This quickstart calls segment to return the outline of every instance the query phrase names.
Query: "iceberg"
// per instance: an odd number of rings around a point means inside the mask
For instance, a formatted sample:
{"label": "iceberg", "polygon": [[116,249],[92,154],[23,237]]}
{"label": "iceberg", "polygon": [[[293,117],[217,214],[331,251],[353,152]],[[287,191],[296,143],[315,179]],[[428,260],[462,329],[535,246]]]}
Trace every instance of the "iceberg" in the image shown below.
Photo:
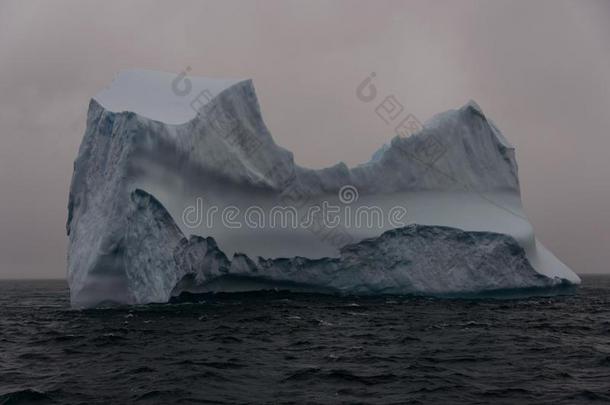
{"label": "iceberg", "polygon": [[[266,127],[251,80],[198,78],[155,71],[131,70],[120,72],[111,85],[90,100],[86,130],[75,163],[68,204],[68,280],[73,307],[93,307],[107,303],[138,304],[165,302],[184,292],[242,291],[271,288],[349,294],[418,294],[444,296],[518,289],[545,288],[580,283],[580,279],[537,240],[522,207],[514,148],[475,102],[434,116],[416,133],[409,137],[397,136],[373,154],[371,161],[349,168],[344,162],[318,171],[295,164],[292,153],[277,145]],[[329,221],[332,207],[335,223]]]}

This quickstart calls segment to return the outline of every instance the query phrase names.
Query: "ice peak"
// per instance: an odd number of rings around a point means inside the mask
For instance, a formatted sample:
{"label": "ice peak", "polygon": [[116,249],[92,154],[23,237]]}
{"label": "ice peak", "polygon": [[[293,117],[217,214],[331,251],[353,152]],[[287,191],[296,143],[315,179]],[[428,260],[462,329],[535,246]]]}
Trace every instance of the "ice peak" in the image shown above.
{"label": "ice peak", "polygon": [[485,117],[485,114],[484,114],[482,109],[478,103],[472,99],[471,99],[460,109],[463,110],[470,110],[482,116],[483,117]]}

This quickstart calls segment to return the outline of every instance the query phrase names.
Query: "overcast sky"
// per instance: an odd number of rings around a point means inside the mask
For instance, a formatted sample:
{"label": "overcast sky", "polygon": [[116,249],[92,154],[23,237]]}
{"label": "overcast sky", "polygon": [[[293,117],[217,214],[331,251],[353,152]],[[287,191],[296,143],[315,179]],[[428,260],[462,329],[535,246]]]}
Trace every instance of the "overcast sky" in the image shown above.
{"label": "overcast sky", "polygon": [[371,106],[356,99],[355,88],[370,72],[375,72],[378,90],[393,95],[420,120],[475,99],[516,147],[524,206],[538,236],[555,254],[578,273],[610,272],[610,11],[610,1],[270,1],[52,1],[0,1],[0,278],[65,276],[67,198],[74,159],[83,134],[88,100],[111,81],[116,71],[135,67],[178,72],[190,65],[192,74],[217,77],[252,77],[266,121],[277,143],[293,151],[298,164],[317,168],[343,161],[350,165],[368,160],[373,151],[392,137],[392,131],[374,113]]}

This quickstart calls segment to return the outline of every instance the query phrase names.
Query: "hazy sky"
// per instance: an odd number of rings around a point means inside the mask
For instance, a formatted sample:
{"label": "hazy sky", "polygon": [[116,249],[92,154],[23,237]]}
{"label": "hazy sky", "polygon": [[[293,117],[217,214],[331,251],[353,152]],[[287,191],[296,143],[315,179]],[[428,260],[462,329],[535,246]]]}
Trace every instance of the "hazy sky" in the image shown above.
{"label": "hazy sky", "polygon": [[0,1],[0,278],[65,276],[67,198],[74,159],[83,134],[88,100],[106,85],[120,69],[136,67],[178,72],[190,65],[194,75],[253,78],[266,121],[277,143],[293,151],[298,164],[317,168],[343,161],[350,165],[368,160],[373,151],[392,137],[392,131],[373,111],[373,107],[356,99],[355,88],[369,72],[375,72],[378,90],[395,95],[407,110],[422,120],[474,98],[516,147],[524,206],[540,240],[577,273],[610,272],[610,1],[262,1]]}

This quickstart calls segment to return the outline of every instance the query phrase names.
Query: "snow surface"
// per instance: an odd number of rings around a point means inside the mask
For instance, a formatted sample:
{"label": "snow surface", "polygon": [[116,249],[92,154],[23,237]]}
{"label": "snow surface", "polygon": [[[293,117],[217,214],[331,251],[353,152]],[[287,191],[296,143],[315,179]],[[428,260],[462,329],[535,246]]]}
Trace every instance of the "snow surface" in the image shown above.
{"label": "snow surface", "polygon": [[[198,98],[202,91],[207,90],[212,98],[242,79],[221,79],[194,77],[187,74],[185,78],[191,86],[187,88],[187,82],[183,80],[177,80],[174,87],[172,83],[177,79],[177,74],[141,69],[121,70],[110,85],[101,91],[94,97],[106,110],[114,112],[131,111],[150,119],[170,124],[181,124],[191,120],[196,116],[198,107],[205,104],[209,101],[205,94]],[[182,93],[188,90],[188,94]],[[198,102],[193,102],[196,98]]]}
{"label": "snow surface", "polygon": [[[316,232],[306,229],[229,229],[218,224],[190,230],[181,220],[184,209],[195,204],[197,198],[203,198],[206,205],[270,208],[277,205],[297,205],[300,213],[323,200],[338,204],[337,194],[344,185],[355,186],[359,193],[358,205],[378,205],[386,211],[397,204],[406,207],[408,223],[462,229],[475,244],[471,253],[482,261],[460,264],[449,273],[441,273],[424,263],[449,263],[457,253],[428,238],[421,239],[436,249],[414,249],[405,245],[403,253],[423,267],[431,279],[428,285],[414,283],[417,271],[413,266],[400,266],[400,277],[371,249],[367,254],[378,259],[375,265],[359,255],[361,269],[353,262],[348,278],[358,273],[359,287],[347,287],[344,291],[377,292],[375,280],[384,278],[384,271],[405,283],[387,291],[423,293],[441,292],[440,285],[454,285],[450,292],[535,287],[565,282],[580,283],[579,278],[537,241],[521,205],[515,150],[473,101],[458,109],[440,113],[425,123],[423,130],[408,138],[396,137],[374,154],[372,161],[350,168],[341,163],[325,169],[313,170],[295,165],[292,153],[276,145],[264,123],[252,82],[191,78],[194,90],[187,96],[177,96],[170,85],[177,75],[146,71],[122,71],[111,87],[97,95],[90,103],[86,131],[77,157],[70,193],[67,229],[69,234],[68,273],[72,302],[76,306],[91,306],[107,300],[122,303],[164,302],[182,286],[230,289],[236,284],[235,272],[241,274],[240,283],[257,289],[266,284],[252,274],[271,267],[255,264],[256,257],[295,257],[281,263],[299,267],[299,275],[288,269],[282,273],[281,283],[306,279],[308,288],[337,290],[326,275],[329,267],[303,266],[303,260],[344,260],[343,245],[386,235],[393,227],[351,229],[338,236],[327,237],[328,228]],[[176,245],[195,253],[184,241],[183,234],[195,234],[214,239],[213,243],[223,255],[233,256],[233,260],[219,261],[201,254],[186,267]],[[506,247],[515,240],[524,251],[527,266],[518,260],[494,259],[484,252],[490,241],[473,235],[473,231],[506,235],[495,242]],[[209,85],[214,96],[196,113],[190,101]],[[201,278],[201,274],[219,274],[230,268],[231,277]],[[549,280],[526,276],[528,266]],[[347,270],[343,264],[331,268],[335,275]],[[486,267],[479,275],[469,269]],[[184,277],[196,274],[200,283]],[[460,275],[451,283],[448,274]]]}

